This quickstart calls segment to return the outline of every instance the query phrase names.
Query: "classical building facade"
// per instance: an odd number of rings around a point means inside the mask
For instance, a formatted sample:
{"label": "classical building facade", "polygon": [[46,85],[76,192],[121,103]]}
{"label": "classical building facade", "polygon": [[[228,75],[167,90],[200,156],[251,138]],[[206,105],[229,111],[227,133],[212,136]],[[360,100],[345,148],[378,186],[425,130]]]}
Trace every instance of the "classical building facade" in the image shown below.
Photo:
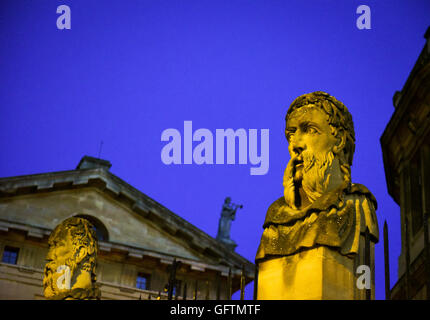
{"label": "classical building facade", "polygon": [[111,165],[108,161],[85,156],[75,170],[11,177],[0,179],[0,299],[44,299],[42,282],[49,235],[56,226],[67,218],[78,216],[88,219],[95,227],[99,244],[99,254],[97,264],[97,282],[100,286],[102,299],[167,299],[166,290],[173,260],[181,262],[176,272],[175,295],[177,299],[193,299],[197,291],[197,299],[229,299],[229,292],[236,292],[240,286],[240,275],[244,267],[245,283],[252,281],[254,276],[254,265],[249,261],[122,180],[109,171]]}
{"label": "classical building facade", "polygon": [[395,110],[381,138],[381,142],[388,192],[400,207],[402,228],[401,232],[402,246],[398,264],[398,281],[391,290],[391,299],[430,299],[430,260],[428,244],[428,221],[430,205],[430,27],[425,34],[426,43],[402,90],[395,93],[393,100]]}

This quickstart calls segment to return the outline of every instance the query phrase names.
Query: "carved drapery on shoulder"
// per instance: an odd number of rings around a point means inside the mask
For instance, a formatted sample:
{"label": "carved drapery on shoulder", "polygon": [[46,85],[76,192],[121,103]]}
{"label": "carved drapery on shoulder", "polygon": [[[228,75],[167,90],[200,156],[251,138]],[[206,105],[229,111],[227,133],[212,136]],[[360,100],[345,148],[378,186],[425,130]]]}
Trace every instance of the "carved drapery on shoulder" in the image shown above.
{"label": "carved drapery on shoulder", "polygon": [[313,202],[311,206],[302,210],[294,210],[286,206],[284,197],[280,198],[269,207],[264,225],[264,230],[256,257],[256,262],[270,258],[294,254],[300,251],[322,245],[336,248],[343,255],[357,254],[359,247],[359,235],[364,233],[367,227],[374,243],[378,242],[379,233],[375,210],[377,206],[376,199],[367,188],[356,183],[349,191],[339,189],[325,195]]}

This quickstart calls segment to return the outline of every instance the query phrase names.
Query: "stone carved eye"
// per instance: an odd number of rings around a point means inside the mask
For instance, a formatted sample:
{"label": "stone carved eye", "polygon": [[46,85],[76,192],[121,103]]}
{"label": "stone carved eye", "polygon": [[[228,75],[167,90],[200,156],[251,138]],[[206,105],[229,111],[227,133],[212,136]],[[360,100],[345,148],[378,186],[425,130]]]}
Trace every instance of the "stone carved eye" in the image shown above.
{"label": "stone carved eye", "polygon": [[306,133],[313,134],[319,133],[318,132],[318,130],[313,126],[308,125],[306,126],[305,126],[303,131]]}
{"label": "stone carved eye", "polygon": [[288,141],[292,140],[290,139],[293,138],[295,133],[297,129],[295,128],[289,128],[285,130],[285,134]]}

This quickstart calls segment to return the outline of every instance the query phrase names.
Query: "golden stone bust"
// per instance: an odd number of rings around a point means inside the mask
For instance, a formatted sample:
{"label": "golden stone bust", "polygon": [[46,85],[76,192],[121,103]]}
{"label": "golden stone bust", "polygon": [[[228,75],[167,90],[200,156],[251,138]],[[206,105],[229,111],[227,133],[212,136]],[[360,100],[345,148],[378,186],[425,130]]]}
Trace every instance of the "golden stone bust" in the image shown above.
{"label": "golden stone bust", "polygon": [[359,253],[360,236],[368,227],[372,242],[377,243],[379,235],[375,211],[377,206],[376,199],[364,185],[351,183],[351,168],[355,146],[355,134],[351,115],[343,104],[335,98],[324,92],[314,92],[297,97],[288,109],[286,116],[286,137],[289,144],[288,148],[291,158],[286,167],[283,180],[284,196],[275,201],[268,209],[263,227],[264,230],[256,256],[256,264],[271,259],[293,255],[314,248],[325,246],[347,256]]}
{"label": "golden stone bust", "polygon": [[96,235],[92,225],[88,220],[77,217],[72,217],[64,221],[55,228],[48,239],[49,249],[46,259],[47,261],[44,272],[44,279],[43,281],[45,298],[58,300],[91,299],[98,299],[100,296],[100,291],[96,285],[96,261],[98,250],[98,245]]}

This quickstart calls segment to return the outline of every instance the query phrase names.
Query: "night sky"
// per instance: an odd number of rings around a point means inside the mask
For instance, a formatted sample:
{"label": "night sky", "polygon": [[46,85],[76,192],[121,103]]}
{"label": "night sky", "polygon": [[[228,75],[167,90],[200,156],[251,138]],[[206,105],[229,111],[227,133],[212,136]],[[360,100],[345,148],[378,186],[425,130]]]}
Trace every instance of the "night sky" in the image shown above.
{"label": "night sky", "polygon": [[[226,196],[231,196],[233,202],[245,205],[232,224],[231,236],[238,244],[236,251],[253,262],[263,229],[262,225],[269,205],[283,194],[282,176],[289,157],[284,131],[284,118],[288,107],[298,95],[319,90],[326,91],[344,103],[352,114],[356,133],[356,149],[352,171],[352,181],[366,185],[377,198],[380,241],[376,248],[376,298],[384,300],[383,222],[388,221],[390,242],[391,286],[397,281],[397,268],[400,251],[400,209],[387,192],[379,138],[393,113],[392,96],[396,90],[401,90],[425,43],[423,36],[430,23],[430,1],[338,1],[206,0],[48,1],[4,1],[0,6],[0,177],[22,175],[74,169],[83,155],[99,156],[112,162],[111,172],[212,236],[216,236],[222,204]],[[166,165],[161,161],[161,150],[166,143],[160,140],[164,129],[175,128],[183,135],[185,121],[192,121],[193,129],[206,128],[215,135],[216,129],[264,129],[270,129],[270,166],[267,175],[250,175],[251,164],[198,164]],[[363,3],[371,8],[371,30],[358,30],[356,8]],[[63,4],[71,7],[71,30],[57,30],[57,7]],[[252,285],[248,285],[246,299],[252,299]]]}

